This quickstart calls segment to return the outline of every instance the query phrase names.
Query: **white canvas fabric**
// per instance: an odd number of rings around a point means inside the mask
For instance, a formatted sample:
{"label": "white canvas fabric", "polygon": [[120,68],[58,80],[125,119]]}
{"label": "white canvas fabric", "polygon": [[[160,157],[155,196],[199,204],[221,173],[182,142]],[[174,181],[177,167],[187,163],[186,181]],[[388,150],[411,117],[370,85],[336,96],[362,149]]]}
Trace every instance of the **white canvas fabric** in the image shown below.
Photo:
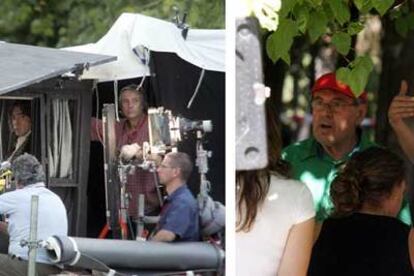
{"label": "white canvas fabric", "polygon": [[189,29],[186,41],[182,36],[181,31],[175,24],[158,19],[138,14],[127,13],[123,13],[117,20],[110,29],[98,42],[79,46],[64,48],[66,50],[89,53],[101,54],[117,56],[117,61],[106,64],[96,66],[83,73],[82,79],[97,79],[101,81],[126,79],[149,75],[148,60],[148,54],[145,53],[144,47],[152,51],[175,53],[182,59],[203,69],[207,70],[225,72],[225,30],[205,30]]}

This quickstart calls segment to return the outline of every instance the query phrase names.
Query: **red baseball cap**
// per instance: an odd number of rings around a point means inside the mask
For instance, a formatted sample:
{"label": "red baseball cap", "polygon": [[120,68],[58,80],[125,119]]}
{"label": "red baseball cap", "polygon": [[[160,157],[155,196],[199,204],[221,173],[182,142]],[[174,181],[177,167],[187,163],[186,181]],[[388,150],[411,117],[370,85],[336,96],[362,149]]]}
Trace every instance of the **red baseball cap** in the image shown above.
{"label": "red baseball cap", "polygon": [[[311,91],[313,97],[316,92],[323,90],[331,90],[345,95],[355,99],[356,97],[349,86],[342,82],[336,79],[336,77],[335,73],[328,73],[321,76],[321,77],[317,79]],[[360,100],[364,102],[367,100],[367,94],[365,91],[357,98]]]}

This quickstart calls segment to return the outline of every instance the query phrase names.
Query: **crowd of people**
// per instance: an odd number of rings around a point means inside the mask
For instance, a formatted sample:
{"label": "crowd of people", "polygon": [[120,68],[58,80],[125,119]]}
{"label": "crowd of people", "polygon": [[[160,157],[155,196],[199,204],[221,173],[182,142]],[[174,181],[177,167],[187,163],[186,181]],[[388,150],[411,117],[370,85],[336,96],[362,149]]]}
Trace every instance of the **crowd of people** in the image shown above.
{"label": "crowd of people", "polygon": [[[269,165],[264,170],[238,171],[236,177],[237,220],[236,225],[236,275],[410,275],[414,275],[414,241],[410,208],[405,191],[408,184],[405,179],[404,161],[395,153],[371,141],[360,127],[367,110],[367,94],[363,93],[357,97],[349,86],[337,80],[335,73],[328,73],[317,79],[311,91],[312,138],[292,144],[283,149],[279,126],[272,117],[267,116],[268,152]],[[407,84],[403,81],[398,95],[393,98],[388,114],[390,123],[406,156],[414,162],[414,133],[407,124],[406,118],[414,117],[414,98],[407,96]]]}
{"label": "crowd of people", "polygon": [[[409,203],[405,195],[408,186],[404,161],[397,154],[371,141],[359,126],[367,113],[367,94],[363,93],[357,97],[349,87],[337,80],[334,73],[328,73],[317,79],[311,91],[312,137],[282,149],[282,138],[277,119],[270,115],[271,106],[267,105],[268,167],[258,170],[236,172],[236,264],[236,275],[414,275],[414,236]],[[45,239],[52,235],[68,235],[67,211],[60,198],[45,186],[46,179],[43,167],[30,151],[31,123],[30,108],[25,101],[14,103],[9,112],[15,143],[8,153],[8,159],[11,163],[16,189],[0,195],[0,213],[7,219],[0,223],[0,241],[8,240],[8,249],[0,253],[0,275],[27,275],[28,250],[20,246],[20,241],[29,237],[30,203],[32,195],[39,196],[39,215],[38,238]],[[153,174],[140,168],[128,176],[126,189],[131,195],[128,213],[132,220],[137,220],[137,199],[139,194],[144,194],[146,201],[145,215],[159,216],[159,220],[148,240],[167,242],[200,240],[198,203],[186,184],[194,166],[189,156],[182,152],[169,152],[156,167],[160,183],[165,187],[167,197],[161,202]],[[130,85],[120,90],[120,107],[124,118],[115,125],[118,155],[125,160],[142,159],[142,144],[149,139],[146,95],[138,86]],[[414,163],[414,133],[407,124],[406,118],[414,117],[414,99],[407,95],[408,85],[403,81],[398,95],[394,97],[388,111],[389,121],[406,156]],[[43,248],[39,250],[36,258],[38,275],[58,274],[61,269],[50,263]],[[101,140],[103,130],[99,120],[91,119],[91,140]]]}
{"label": "crowd of people", "polygon": [[[44,170],[37,158],[32,155],[31,144],[31,123],[30,101],[23,100],[14,102],[9,111],[10,124],[14,142],[7,153],[7,159],[10,163],[16,189],[0,194],[0,214],[6,219],[0,222],[0,275],[26,275],[28,263],[28,249],[19,245],[22,240],[29,241],[31,201],[33,194],[39,198],[37,239],[44,240],[53,235],[68,235],[68,220],[66,208],[59,196],[46,187],[46,178]],[[157,169],[160,184],[164,186],[166,194],[165,200],[159,197],[154,176],[151,172],[139,168],[127,178],[126,190],[130,195],[128,214],[133,222],[137,220],[137,199],[139,194],[143,194],[145,198],[145,216],[159,216],[159,220],[152,232],[147,236],[147,240],[163,242],[190,241],[201,241],[201,236],[199,226],[199,213],[197,201],[187,186],[187,182],[193,169],[193,163],[188,155],[183,152],[169,152],[162,160],[154,160],[159,163]],[[144,91],[136,85],[129,85],[120,90],[120,106],[123,117],[115,126],[116,136],[116,146],[119,157],[128,162],[131,158],[142,159],[142,144],[149,139],[147,111],[147,103]],[[36,266],[36,275],[46,275],[57,274],[61,273],[61,268],[51,263],[44,248],[37,249]],[[102,126],[101,121],[93,118],[91,122],[91,140],[102,140]]]}

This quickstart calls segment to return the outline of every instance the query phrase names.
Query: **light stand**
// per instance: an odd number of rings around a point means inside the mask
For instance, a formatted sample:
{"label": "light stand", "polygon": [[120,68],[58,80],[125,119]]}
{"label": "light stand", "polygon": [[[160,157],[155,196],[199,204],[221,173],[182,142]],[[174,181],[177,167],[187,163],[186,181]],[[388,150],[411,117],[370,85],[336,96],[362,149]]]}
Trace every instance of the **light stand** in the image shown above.
{"label": "light stand", "polygon": [[120,199],[119,216],[120,220],[119,222],[121,230],[121,236],[123,240],[129,239],[128,238],[128,213],[129,199],[130,197],[126,190],[127,179],[127,175],[133,170],[136,169],[130,164],[124,164],[120,161],[118,165],[118,173],[120,180]]}
{"label": "light stand", "polygon": [[202,141],[204,134],[201,130],[197,130],[196,154],[196,165],[200,174],[200,195],[203,196],[207,196],[210,190],[211,186],[210,182],[207,180],[206,175],[208,171],[208,157],[209,159],[212,155],[212,151],[208,151],[203,148],[203,141]]}

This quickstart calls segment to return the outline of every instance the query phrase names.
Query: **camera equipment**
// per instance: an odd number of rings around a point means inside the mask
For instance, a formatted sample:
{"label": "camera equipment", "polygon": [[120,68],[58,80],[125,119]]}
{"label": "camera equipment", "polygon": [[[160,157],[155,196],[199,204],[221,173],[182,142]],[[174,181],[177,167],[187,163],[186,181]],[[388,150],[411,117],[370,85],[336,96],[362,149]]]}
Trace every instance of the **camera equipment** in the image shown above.
{"label": "camera equipment", "polygon": [[211,132],[213,127],[211,120],[190,120],[185,118],[172,115],[171,111],[166,110],[162,107],[157,108],[151,108],[148,110],[149,130],[149,145],[151,153],[164,153],[173,147],[191,132],[196,131],[200,131],[203,133]]}
{"label": "camera equipment", "polygon": [[111,230],[114,238],[119,238],[126,239],[127,235],[127,225],[126,221],[121,219],[123,216],[118,208],[120,208],[120,201],[125,202],[121,198],[121,190],[120,179],[118,178],[118,174],[116,150],[115,123],[115,108],[113,104],[106,104],[103,108],[102,113],[103,135],[104,157],[105,167],[104,165],[105,187],[106,223],[99,235],[99,238],[105,238],[109,231]]}
{"label": "camera equipment", "polygon": [[[103,138],[105,153],[105,177],[106,209],[107,222],[99,237],[104,238],[110,229],[116,237],[126,239],[128,236],[128,208],[130,196],[126,188],[127,179],[127,175],[132,173],[137,169],[142,169],[153,173],[158,197],[161,207],[163,202],[158,183],[158,178],[156,172],[156,164],[153,158],[159,154],[164,154],[168,151],[172,150],[182,139],[191,133],[195,132],[197,136],[196,152],[197,156],[195,164],[199,169],[201,182],[200,185],[200,200],[206,198],[210,189],[210,182],[206,179],[206,174],[208,170],[208,158],[211,157],[211,151],[208,151],[203,148],[203,138],[205,133],[212,131],[212,124],[210,120],[190,120],[185,118],[171,115],[171,111],[161,108],[149,108],[148,114],[149,142],[144,142],[142,146],[142,158],[133,158],[129,160],[122,160],[122,158],[116,156],[115,149],[116,145],[115,136],[115,109],[113,104],[103,106]],[[142,237],[143,227],[143,223],[150,223],[156,221],[156,217],[149,217],[144,214],[145,207],[143,203],[145,199],[142,194],[139,194],[137,203],[138,207],[137,238]]]}

